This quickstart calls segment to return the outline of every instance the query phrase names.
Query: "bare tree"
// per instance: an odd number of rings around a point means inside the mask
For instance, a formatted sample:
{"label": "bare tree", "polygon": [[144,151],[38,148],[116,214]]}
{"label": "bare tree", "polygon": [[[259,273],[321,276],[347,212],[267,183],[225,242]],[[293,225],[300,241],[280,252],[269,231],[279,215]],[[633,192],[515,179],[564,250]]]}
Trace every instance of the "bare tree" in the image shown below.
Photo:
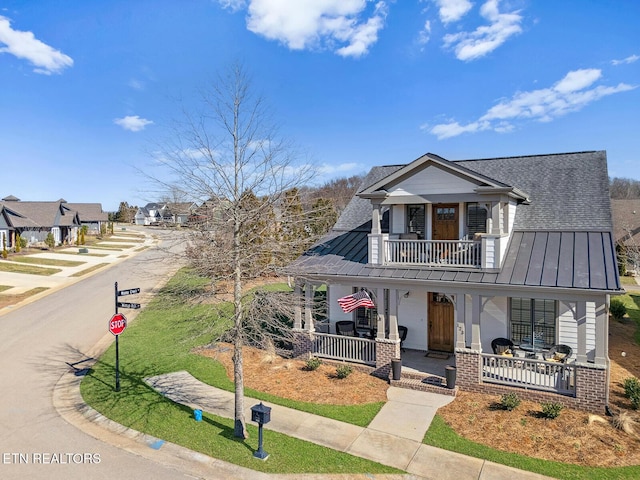
{"label": "bare tree", "polygon": [[255,94],[250,78],[242,65],[234,64],[201,92],[202,108],[200,112],[184,112],[185,120],[175,127],[168,143],[163,144],[155,159],[161,163],[165,174],[162,180],[153,177],[166,191],[202,205],[196,214],[197,219],[186,250],[190,264],[200,273],[210,278],[213,292],[222,296],[226,284],[232,291],[227,295],[233,304],[232,314],[233,326],[227,333],[234,349],[233,357],[235,390],[235,436],[247,438],[244,413],[244,385],[242,347],[248,343],[269,345],[289,332],[282,320],[293,313],[293,298],[284,299],[277,293],[266,295],[246,291],[247,281],[266,275],[276,275],[279,267],[289,260],[292,251],[300,251],[300,242],[312,242],[312,236],[290,235],[306,218],[298,211],[291,215],[290,200],[298,187],[311,180],[313,173],[308,165],[301,163],[290,143],[281,139],[262,97]]}

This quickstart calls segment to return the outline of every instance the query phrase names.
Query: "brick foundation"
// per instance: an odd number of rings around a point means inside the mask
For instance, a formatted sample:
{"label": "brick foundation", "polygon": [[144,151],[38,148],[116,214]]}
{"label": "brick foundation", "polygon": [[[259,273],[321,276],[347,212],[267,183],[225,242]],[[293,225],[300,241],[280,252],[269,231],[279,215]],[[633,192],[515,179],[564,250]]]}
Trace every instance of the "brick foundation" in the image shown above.
{"label": "brick foundation", "polygon": [[391,359],[400,358],[400,341],[391,341],[384,339],[376,339],[376,365],[375,369],[372,373],[372,375],[385,380],[389,379],[391,368]]}
{"label": "brick foundation", "polygon": [[516,387],[512,387],[480,382],[481,356],[475,352],[456,351],[457,380],[456,385],[460,390],[479,393],[497,395],[513,392],[517,393],[520,398],[538,403],[547,402],[559,402],[570,408],[598,414],[604,414],[606,402],[607,369],[593,365],[576,365],[576,396],[569,396]]}
{"label": "brick foundation", "polygon": [[293,358],[299,358],[308,359],[312,351],[312,334],[305,330],[293,330]]}

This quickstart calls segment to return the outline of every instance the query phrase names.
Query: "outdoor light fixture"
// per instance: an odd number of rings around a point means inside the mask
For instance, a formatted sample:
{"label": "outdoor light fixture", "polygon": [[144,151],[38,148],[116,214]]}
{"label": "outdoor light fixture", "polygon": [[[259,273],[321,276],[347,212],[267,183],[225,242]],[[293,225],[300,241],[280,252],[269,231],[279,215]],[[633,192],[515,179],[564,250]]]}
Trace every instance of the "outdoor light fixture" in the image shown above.
{"label": "outdoor light fixture", "polygon": [[254,452],[253,456],[260,459],[265,460],[268,458],[269,454],[263,450],[263,424],[270,422],[270,417],[271,407],[264,406],[262,402],[258,405],[254,405],[251,409],[252,415],[251,420],[259,424],[258,450]]}

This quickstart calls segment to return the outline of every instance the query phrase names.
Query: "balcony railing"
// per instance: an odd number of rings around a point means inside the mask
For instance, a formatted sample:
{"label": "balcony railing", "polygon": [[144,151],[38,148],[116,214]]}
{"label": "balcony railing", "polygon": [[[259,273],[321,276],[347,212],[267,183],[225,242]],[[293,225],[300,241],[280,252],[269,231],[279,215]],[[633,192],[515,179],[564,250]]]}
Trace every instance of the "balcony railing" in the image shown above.
{"label": "balcony railing", "polygon": [[482,382],[494,383],[537,390],[554,392],[560,394],[575,395],[575,367],[571,364],[552,362],[541,360],[513,357],[508,357],[500,355],[482,354]]}
{"label": "balcony railing", "polygon": [[375,365],[376,361],[376,346],[375,341],[363,338],[337,335],[320,333],[315,333],[312,343],[312,353],[321,358],[326,358],[336,360],[340,360],[369,365]]}
{"label": "balcony railing", "polygon": [[452,266],[481,268],[481,242],[472,240],[417,240],[395,239],[385,239],[384,244],[384,264],[443,266]]}

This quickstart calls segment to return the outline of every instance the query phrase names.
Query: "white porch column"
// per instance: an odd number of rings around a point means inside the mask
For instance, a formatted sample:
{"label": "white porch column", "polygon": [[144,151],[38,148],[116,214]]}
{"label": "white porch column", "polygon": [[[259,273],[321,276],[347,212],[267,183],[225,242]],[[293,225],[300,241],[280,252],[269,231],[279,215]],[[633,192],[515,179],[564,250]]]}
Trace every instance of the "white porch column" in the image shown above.
{"label": "white porch column", "polygon": [[462,349],[466,348],[466,341],[465,339],[466,335],[465,331],[466,311],[466,294],[456,294],[455,311],[454,313],[455,317],[456,331],[455,336],[455,347],[458,349]]}
{"label": "white porch column", "polygon": [[294,286],[294,292],[296,298],[294,308],[294,326],[293,324],[294,329],[302,329],[302,306],[301,308],[302,298],[301,285],[296,282]]}
{"label": "white porch column", "polygon": [[311,332],[315,331],[313,320],[313,314],[314,286],[310,283],[305,284],[305,307],[304,314],[305,330]]}
{"label": "white porch column", "polygon": [[480,331],[480,321],[482,309],[482,297],[479,295],[472,295],[471,336],[471,348],[472,350],[480,352],[482,349]]}
{"label": "white porch column", "polygon": [[578,301],[576,304],[576,309],[575,311],[577,327],[577,342],[576,363],[587,363],[587,358],[586,352],[587,348],[586,344],[587,342],[587,324],[586,301]]}
{"label": "white porch column", "polygon": [[389,292],[389,340],[395,341],[399,340],[397,316],[398,308],[398,289],[390,289]]}
{"label": "white porch column", "polygon": [[503,212],[502,203],[498,201],[492,203],[491,208],[492,229],[489,233],[497,235],[501,234],[503,231],[504,222],[503,221]]}
{"label": "white porch column", "polygon": [[606,365],[608,356],[607,346],[608,334],[608,308],[607,310],[608,298],[604,301],[596,302],[595,307],[595,338],[596,342],[594,363],[597,365]]}
{"label": "white porch column", "polygon": [[380,204],[373,204],[372,220],[372,224],[371,233],[374,234],[381,234],[381,208]]}
{"label": "white porch column", "polygon": [[384,288],[378,288],[376,293],[377,307],[377,332],[376,339],[385,339],[385,301]]}

